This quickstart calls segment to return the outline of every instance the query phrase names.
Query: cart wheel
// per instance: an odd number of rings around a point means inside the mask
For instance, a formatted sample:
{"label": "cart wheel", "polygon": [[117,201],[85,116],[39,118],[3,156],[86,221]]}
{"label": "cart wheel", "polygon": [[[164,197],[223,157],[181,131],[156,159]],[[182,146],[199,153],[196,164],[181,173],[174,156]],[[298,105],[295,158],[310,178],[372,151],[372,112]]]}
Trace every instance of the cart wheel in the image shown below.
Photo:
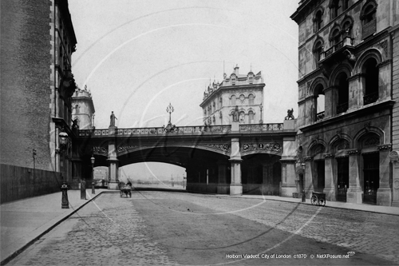
{"label": "cart wheel", "polygon": [[324,199],[320,199],[319,202],[320,207],[321,206],[325,206],[326,204],[326,200]]}
{"label": "cart wheel", "polygon": [[311,199],[311,203],[312,205],[316,205],[317,204],[317,200],[316,196],[312,196]]}

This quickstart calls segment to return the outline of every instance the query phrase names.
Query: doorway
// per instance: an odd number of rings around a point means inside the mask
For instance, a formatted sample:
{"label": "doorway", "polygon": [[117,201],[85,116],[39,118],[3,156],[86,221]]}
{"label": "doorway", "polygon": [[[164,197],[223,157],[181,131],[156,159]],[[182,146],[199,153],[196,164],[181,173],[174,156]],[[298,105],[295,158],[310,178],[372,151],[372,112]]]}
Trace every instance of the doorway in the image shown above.
{"label": "doorway", "polygon": [[363,160],[364,186],[363,203],[376,204],[377,191],[379,187],[379,153],[363,154]]}
{"label": "doorway", "polygon": [[315,191],[318,192],[323,192],[325,185],[325,164],[324,160],[317,160],[316,162],[315,160],[316,171],[317,177],[315,187]]}
{"label": "doorway", "polygon": [[337,201],[347,202],[347,190],[349,186],[349,160],[348,156],[343,158],[337,158],[337,178],[338,176],[337,185]]}

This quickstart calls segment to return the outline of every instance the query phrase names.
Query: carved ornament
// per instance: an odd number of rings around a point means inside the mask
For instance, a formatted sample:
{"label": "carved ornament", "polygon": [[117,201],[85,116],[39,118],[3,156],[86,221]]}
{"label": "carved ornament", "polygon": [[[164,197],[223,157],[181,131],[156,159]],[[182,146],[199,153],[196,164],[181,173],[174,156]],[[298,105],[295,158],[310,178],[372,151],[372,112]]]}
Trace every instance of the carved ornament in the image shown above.
{"label": "carved ornament", "polygon": [[269,151],[278,152],[283,149],[282,148],[281,144],[277,143],[246,143],[241,147],[243,147],[243,151]]}
{"label": "carved ornament", "polygon": [[383,145],[379,145],[378,148],[381,152],[382,151],[389,150],[387,151],[391,150],[392,146],[392,144],[381,144]]}
{"label": "carved ornament", "polygon": [[359,153],[359,151],[355,149],[351,150],[349,150],[348,153],[350,155],[358,155]]}
{"label": "carved ornament", "polygon": [[390,156],[390,161],[394,163],[399,163],[399,152],[397,151],[391,151],[390,155],[389,158]]}
{"label": "carved ornament", "polygon": [[226,144],[207,144],[206,146],[213,149],[220,150],[224,152],[226,152],[230,150],[230,145]]}

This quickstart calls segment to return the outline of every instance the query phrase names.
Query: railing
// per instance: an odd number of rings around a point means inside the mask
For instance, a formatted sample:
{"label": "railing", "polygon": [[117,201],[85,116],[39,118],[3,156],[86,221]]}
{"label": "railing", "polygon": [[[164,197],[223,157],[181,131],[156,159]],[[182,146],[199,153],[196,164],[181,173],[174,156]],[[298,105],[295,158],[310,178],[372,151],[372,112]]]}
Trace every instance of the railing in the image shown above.
{"label": "railing", "polygon": [[323,111],[316,114],[316,121],[324,119],[325,115],[325,111]]}
{"label": "railing", "polygon": [[337,114],[347,111],[348,107],[348,102],[344,102],[346,103],[342,103],[337,106]]}
{"label": "railing", "polygon": [[344,38],[344,39],[337,43],[327,50],[321,53],[325,56],[322,57],[322,59],[324,59],[330,56],[341,49],[344,46],[351,46],[352,44],[352,39],[349,36],[345,37]]}
{"label": "railing", "polygon": [[[115,134],[118,136],[152,136],[168,134],[171,135],[189,135],[212,134],[226,134],[231,133],[231,125],[216,125],[212,126],[193,126],[175,127],[167,130],[163,127],[139,128],[119,128],[115,129]],[[244,133],[258,132],[281,131],[284,129],[283,123],[270,123],[268,124],[248,124],[239,126],[239,132]],[[98,136],[109,136],[112,132],[108,129],[96,129],[94,130],[79,130],[79,137]]]}
{"label": "railing", "polygon": [[363,98],[364,105],[372,103],[377,101],[378,97],[378,92],[374,92],[372,93],[366,94]]}

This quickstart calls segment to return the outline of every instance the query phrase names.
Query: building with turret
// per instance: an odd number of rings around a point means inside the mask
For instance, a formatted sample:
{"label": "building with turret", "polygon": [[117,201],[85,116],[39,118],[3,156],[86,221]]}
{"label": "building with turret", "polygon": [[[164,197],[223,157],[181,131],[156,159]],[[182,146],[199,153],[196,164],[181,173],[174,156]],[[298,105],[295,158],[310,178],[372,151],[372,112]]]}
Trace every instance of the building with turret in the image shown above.
{"label": "building with turret", "polygon": [[94,122],[95,110],[92,97],[91,92],[87,90],[87,87],[84,89],[77,88],[77,89],[71,99],[72,103],[72,115],[73,123],[80,129],[94,129]]}
{"label": "building with turret", "polygon": [[215,81],[208,86],[207,91],[204,92],[204,97],[202,102],[200,105],[203,110],[204,124],[207,125],[230,125],[233,120],[233,115],[237,107],[239,112],[238,121],[242,124],[255,124],[262,123],[263,91],[265,85],[260,71],[256,75],[251,71],[246,74],[239,74],[239,66],[236,66],[233,73],[228,76],[224,73],[224,79],[220,83]]}

